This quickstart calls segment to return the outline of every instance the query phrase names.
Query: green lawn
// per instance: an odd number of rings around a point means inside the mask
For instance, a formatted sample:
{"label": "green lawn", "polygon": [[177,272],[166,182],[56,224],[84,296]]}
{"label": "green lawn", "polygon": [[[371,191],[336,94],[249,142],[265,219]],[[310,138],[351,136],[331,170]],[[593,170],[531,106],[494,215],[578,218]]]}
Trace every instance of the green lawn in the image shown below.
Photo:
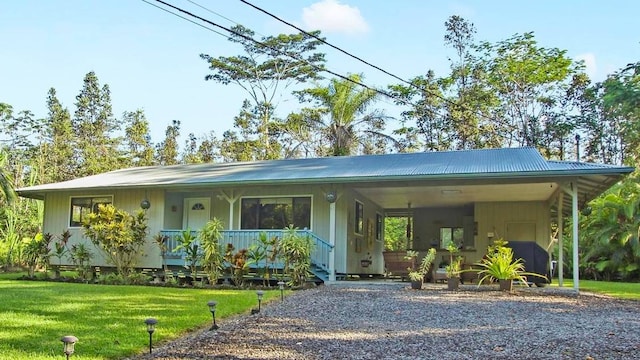
{"label": "green lawn", "polygon": [[[14,274],[0,274],[0,358],[16,360],[29,359],[63,359],[61,337],[67,335],[74,335],[79,339],[74,357],[78,359],[117,359],[148,350],[148,334],[143,320],[151,316],[158,320],[157,329],[154,335],[154,342],[172,339],[190,330],[210,326],[211,314],[207,306],[208,300],[216,300],[218,304],[216,316],[220,326],[224,328],[224,318],[239,313],[244,313],[257,306],[257,296],[254,290],[224,290],[167,288],[157,287],[92,285],[50,282],[13,280],[18,276]],[[265,291],[264,302],[280,297],[279,290]]]}
{"label": "green lawn", "polygon": [[[610,282],[604,281],[584,280],[580,280],[579,285],[581,291],[585,291],[607,295],[623,299],[640,300],[640,283]],[[573,286],[573,281],[564,279],[563,287],[572,288]],[[557,279],[554,279],[554,286],[558,286]]]}

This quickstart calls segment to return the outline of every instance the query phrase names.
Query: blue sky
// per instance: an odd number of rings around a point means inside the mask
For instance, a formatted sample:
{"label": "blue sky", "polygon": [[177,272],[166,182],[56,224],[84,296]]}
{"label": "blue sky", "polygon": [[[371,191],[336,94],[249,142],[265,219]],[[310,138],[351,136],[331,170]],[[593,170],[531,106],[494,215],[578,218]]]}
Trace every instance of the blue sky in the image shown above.
{"label": "blue sky", "polygon": [[[82,86],[82,79],[87,72],[95,71],[102,84],[107,83],[111,87],[114,112],[118,117],[125,111],[144,109],[151,126],[153,142],[161,142],[166,127],[174,118],[182,122],[182,141],[190,131],[199,136],[212,130],[219,136],[232,126],[233,118],[238,112],[245,95],[238,87],[203,81],[209,67],[198,55],[230,56],[241,54],[241,47],[228,42],[226,38],[159,10],[141,1],[129,0],[73,0],[57,1],[24,0],[3,2],[0,16],[0,101],[12,105],[15,111],[30,109],[38,117],[46,116],[46,92],[54,86],[62,103],[73,112],[75,98]],[[255,4],[309,30],[320,27],[329,42],[353,53],[405,79],[424,74],[432,68],[439,77],[447,74],[448,59],[454,53],[444,45],[444,23],[450,15],[459,15],[474,23],[477,30],[476,39],[493,42],[503,40],[514,34],[533,31],[539,44],[544,47],[565,49],[570,57],[585,60],[590,76],[597,81],[628,63],[640,61],[640,34],[637,30],[640,2],[632,1],[448,1],[400,0],[396,1],[348,0],[252,0]],[[263,35],[295,31],[236,0],[214,1],[196,0],[202,5]],[[383,87],[399,81],[325,47],[329,69],[339,73],[364,73],[366,84]],[[186,0],[166,0],[229,28],[235,24],[199,8]],[[288,110],[298,108],[298,103],[285,97],[281,99],[279,116],[285,116]],[[387,100],[380,104],[391,116],[401,111]]]}

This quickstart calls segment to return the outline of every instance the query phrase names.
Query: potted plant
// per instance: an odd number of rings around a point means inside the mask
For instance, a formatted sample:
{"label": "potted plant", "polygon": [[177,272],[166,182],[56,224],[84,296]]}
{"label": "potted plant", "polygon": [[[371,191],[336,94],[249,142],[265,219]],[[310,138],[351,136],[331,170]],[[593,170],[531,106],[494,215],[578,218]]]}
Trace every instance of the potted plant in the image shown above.
{"label": "potted plant", "polygon": [[488,247],[488,254],[479,262],[475,264],[482,268],[478,273],[480,278],[479,285],[485,280],[494,281],[498,281],[500,286],[500,290],[508,291],[512,291],[513,280],[517,280],[524,284],[528,285],[526,276],[534,276],[546,279],[546,277],[542,275],[530,272],[526,272],[523,259],[513,259],[513,249],[506,246],[507,241],[500,239],[496,239],[493,244]]}
{"label": "potted plant", "polygon": [[[431,248],[423,258],[420,264],[417,269],[411,267],[409,270],[408,276],[411,282],[411,289],[421,289],[423,284],[424,279],[436,257],[436,252],[435,248]],[[414,261],[418,254],[418,253],[414,251],[411,252],[416,254],[412,258]]]}
{"label": "potted plant", "polygon": [[449,264],[445,266],[445,268],[447,279],[448,290],[457,290],[459,287],[462,262],[463,258],[460,256],[453,256],[459,252],[458,246],[452,241],[448,241],[446,248],[449,253]]}

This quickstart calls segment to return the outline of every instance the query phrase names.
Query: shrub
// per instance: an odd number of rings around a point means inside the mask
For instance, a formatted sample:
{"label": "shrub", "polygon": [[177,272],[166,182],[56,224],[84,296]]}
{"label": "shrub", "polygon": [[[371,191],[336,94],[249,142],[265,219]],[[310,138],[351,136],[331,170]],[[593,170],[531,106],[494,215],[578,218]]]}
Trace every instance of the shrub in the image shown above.
{"label": "shrub", "polygon": [[311,253],[313,249],[313,243],[309,236],[302,236],[298,233],[297,228],[291,227],[285,228],[286,232],[281,244],[281,248],[285,263],[285,272],[290,276],[290,286],[303,286],[310,274],[311,264]]}
{"label": "shrub", "polygon": [[109,262],[115,266],[118,273],[126,277],[135,266],[137,259],[141,252],[140,248],[144,244],[147,230],[145,213],[141,210],[135,215],[131,215],[124,210],[115,208],[112,204],[105,205],[101,204],[98,207],[98,212],[89,214],[82,224],[85,231],[85,235],[91,239],[92,243],[102,250]]}

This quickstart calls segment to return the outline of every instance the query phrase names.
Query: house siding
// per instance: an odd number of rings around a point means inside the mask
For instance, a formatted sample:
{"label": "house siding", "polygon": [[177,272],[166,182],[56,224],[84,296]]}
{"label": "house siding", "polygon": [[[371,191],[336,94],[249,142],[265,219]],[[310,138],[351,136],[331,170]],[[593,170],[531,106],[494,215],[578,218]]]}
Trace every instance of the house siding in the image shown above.
{"label": "house siding", "polygon": [[[340,273],[353,274],[384,274],[384,261],[382,253],[384,249],[384,240],[378,242],[375,238],[375,221],[377,213],[382,214],[384,213],[383,209],[369,199],[358,192],[349,190],[345,194],[344,200],[342,204],[342,214],[347,213],[347,221],[340,230],[346,240],[343,244],[345,248],[340,249],[346,252],[346,256],[341,257],[345,262],[340,267],[336,264],[336,271]],[[355,233],[355,204],[357,200],[363,204],[364,216],[364,225],[363,234],[359,234]],[[367,228],[370,221],[373,227],[373,238],[369,241],[367,237]],[[366,267],[360,263],[364,260],[372,261],[370,265]],[[382,239],[384,239],[384,228],[383,230]],[[337,252],[336,255],[341,254],[343,252]],[[341,271],[344,267],[345,271]]]}
{"label": "house siding", "polygon": [[[502,238],[508,241],[507,234],[507,227],[512,224],[535,224],[535,238],[529,239],[536,242],[545,249],[549,246],[551,233],[550,226],[550,209],[549,204],[545,201],[538,202],[488,202],[476,203],[474,211],[475,219],[478,224],[478,234],[476,237],[476,257],[474,261],[480,260],[485,253],[488,245],[495,239]],[[489,232],[494,234],[493,238],[488,237]]]}

